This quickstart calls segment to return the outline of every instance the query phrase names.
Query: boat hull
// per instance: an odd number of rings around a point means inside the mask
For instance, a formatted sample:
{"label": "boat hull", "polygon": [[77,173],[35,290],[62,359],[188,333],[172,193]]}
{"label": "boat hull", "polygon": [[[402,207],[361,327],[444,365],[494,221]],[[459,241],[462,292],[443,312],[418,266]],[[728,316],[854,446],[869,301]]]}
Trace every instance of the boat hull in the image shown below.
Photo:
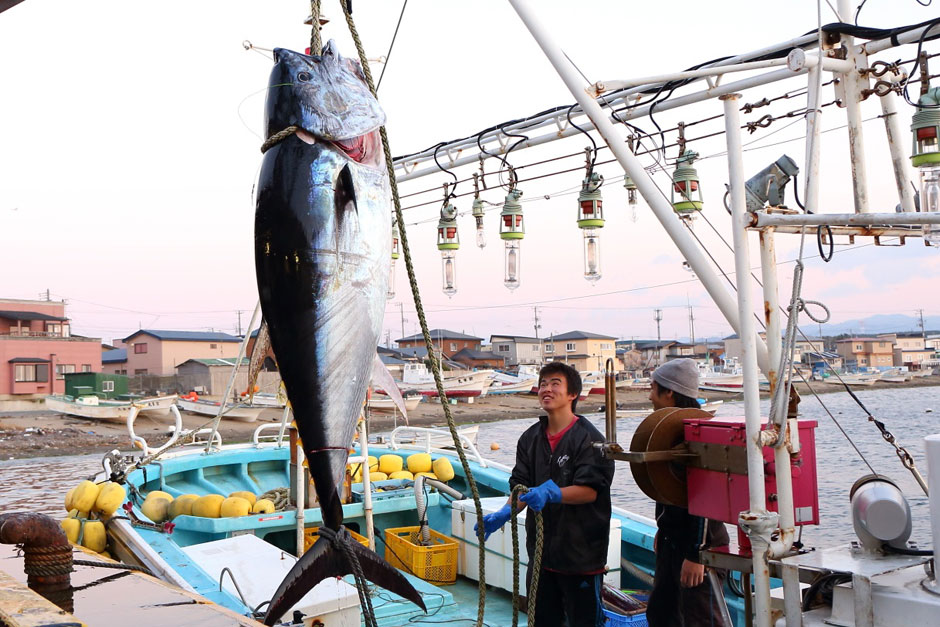
{"label": "boat hull", "polygon": [[126,421],[132,407],[137,404],[140,413],[152,417],[161,417],[169,414],[173,405],[177,403],[177,395],[145,398],[130,402],[101,401],[96,405],[75,402],[60,396],[48,396],[45,400],[46,406],[49,410],[81,417],[109,421],[122,422]]}
{"label": "boat hull", "polygon": [[[269,410],[280,411],[276,408],[261,406],[262,407],[241,404],[235,405],[228,403],[222,417],[242,422],[254,422],[264,411]],[[219,402],[206,401],[195,401],[180,398],[177,403],[181,410],[207,416],[214,416],[218,415],[220,404]]]}

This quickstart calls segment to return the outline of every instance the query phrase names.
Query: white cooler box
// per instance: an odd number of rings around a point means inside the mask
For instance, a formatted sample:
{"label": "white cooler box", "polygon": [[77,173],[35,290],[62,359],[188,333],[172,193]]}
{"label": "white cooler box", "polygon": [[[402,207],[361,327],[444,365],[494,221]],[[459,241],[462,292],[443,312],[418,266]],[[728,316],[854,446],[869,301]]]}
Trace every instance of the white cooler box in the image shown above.
{"label": "white cooler box", "polygon": [[[478,540],[474,528],[477,520],[473,500],[460,500],[452,503],[452,536],[459,544],[458,573],[472,580],[479,580]],[[513,586],[512,576],[513,566],[511,520],[499,530],[491,534],[485,545],[485,572],[487,585],[512,592]],[[606,564],[609,570],[604,576],[604,582],[620,588],[620,562],[621,528],[620,520],[612,518],[610,522],[610,536]],[[525,576],[527,563],[525,518],[528,511],[527,507],[517,517],[520,557],[519,584],[520,594],[525,594]],[[507,498],[501,496],[480,499],[484,515],[497,511],[507,502]]]}

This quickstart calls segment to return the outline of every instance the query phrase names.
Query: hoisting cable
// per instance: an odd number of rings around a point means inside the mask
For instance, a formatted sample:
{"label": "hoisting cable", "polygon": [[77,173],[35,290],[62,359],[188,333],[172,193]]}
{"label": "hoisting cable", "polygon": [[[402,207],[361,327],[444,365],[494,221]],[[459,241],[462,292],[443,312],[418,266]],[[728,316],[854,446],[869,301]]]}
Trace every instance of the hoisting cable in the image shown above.
{"label": "hoisting cable", "polygon": [[[478,606],[476,627],[483,627],[486,594],[485,571],[485,534],[482,505],[475,479],[470,469],[465,452],[446,398],[442,380],[440,363],[435,353],[423,308],[407,237],[394,169],[394,165],[385,125],[380,131],[394,204],[396,218],[400,229],[400,241],[404,256],[406,268],[422,333],[427,349],[438,394],[458,456],[468,484],[472,493],[477,519],[477,539],[479,543],[478,560],[479,575],[478,590]],[[366,80],[370,90],[375,97],[376,92],[366,55],[350,11],[345,0],[340,0],[349,30],[356,47]]]}
{"label": "hoisting cable", "polygon": [[[529,627],[534,627],[535,621],[536,598],[537,594],[544,542],[544,533],[542,512],[534,512],[535,517],[536,533],[535,547],[530,566],[531,578],[527,587],[527,623]],[[528,492],[528,487],[518,484],[511,491],[511,533],[513,552],[513,585],[512,602],[513,610],[512,627],[518,627],[520,553],[517,523],[518,507],[518,496]]]}
{"label": "hoisting cable", "polygon": [[404,0],[400,14],[388,51],[385,56],[385,61],[376,86],[376,92],[380,89],[384,75],[389,63],[390,56],[397,38],[397,37],[408,1],[409,0]]}

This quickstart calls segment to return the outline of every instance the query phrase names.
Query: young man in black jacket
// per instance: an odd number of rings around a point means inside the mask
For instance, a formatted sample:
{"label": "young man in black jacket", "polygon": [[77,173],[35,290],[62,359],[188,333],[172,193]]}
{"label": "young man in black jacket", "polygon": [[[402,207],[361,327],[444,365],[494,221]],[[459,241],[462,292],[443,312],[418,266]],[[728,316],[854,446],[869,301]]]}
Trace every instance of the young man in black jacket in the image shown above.
{"label": "young man in black jacket", "polygon": [[[649,627],[721,627],[725,625],[715,591],[706,577],[705,566],[699,562],[699,550],[728,545],[729,537],[723,523],[691,515],[687,508],[656,503],[657,536],[655,541],[656,561],[655,577],[646,615]],[[652,375],[650,398],[655,410],[669,407],[700,408],[696,399],[699,380],[697,363],[690,359],[676,359],[657,368]]]}
{"label": "young man in black jacket", "polygon": [[[610,488],[614,472],[613,462],[604,458],[593,445],[606,439],[588,420],[574,413],[581,390],[581,377],[574,368],[559,362],[552,362],[541,369],[539,376],[539,404],[547,414],[522,434],[517,444],[516,461],[510,480],[510,488],[520,484],[531,489],[520,497],[521,505],[542,513],[544,529],[542,564],[536,598],[536,622],[539,626],[599,627],[605,624],[600,595],[608,547],[611,512]],[[483,518],[487,537],[511,519],[509,503],[500,510]],[[536,534],[534,514],[526,517],[527,550],[531,566]],[[531,581],[531,572],[527,572],[527,581]]]}

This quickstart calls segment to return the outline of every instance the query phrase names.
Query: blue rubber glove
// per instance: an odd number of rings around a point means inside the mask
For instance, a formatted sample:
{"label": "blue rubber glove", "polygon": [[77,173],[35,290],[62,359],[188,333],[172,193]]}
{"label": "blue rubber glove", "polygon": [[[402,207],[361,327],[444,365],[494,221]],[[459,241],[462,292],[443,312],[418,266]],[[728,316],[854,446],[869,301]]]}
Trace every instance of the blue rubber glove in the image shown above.
{"label": "blue rubber glove", "polygon": [[[484,532],[484,540],[488,539],[491,534],[502,528],[504,524],[510,520],[511,516],[511,508],[508,503],[499,510],[493,513],[483,516]],[[474,531],[478,533],[478,524],[474,524]]]}
{"label": "blue rubber glove", "polygon": [[535,512],[541,511],[547,503],[560,503],[562,499],[561,489],[555,484],[553,480],[549,479],[541,485],[531,489],[527,492],[518,498]]}

